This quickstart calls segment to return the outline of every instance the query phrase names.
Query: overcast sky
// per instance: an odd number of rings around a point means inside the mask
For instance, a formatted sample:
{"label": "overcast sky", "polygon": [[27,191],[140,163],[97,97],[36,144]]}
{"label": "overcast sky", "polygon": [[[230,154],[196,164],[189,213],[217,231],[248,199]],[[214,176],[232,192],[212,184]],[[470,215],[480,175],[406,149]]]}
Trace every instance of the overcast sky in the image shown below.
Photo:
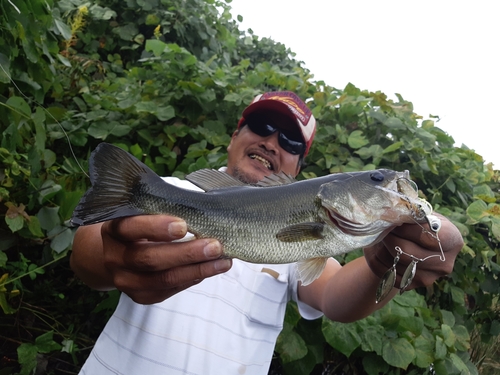
{"label": "overcast sky", "polygon": [[314,80],[323,80],[330,86],[343,89],[349,81],[359,88],[374,91],[380,90],[393,99],[396,92],[413,103],[415,112],[425,117],[430,114],[440,116],[441,120],[436,125],[454,137],[457,147],[463,143],[500,169],[500,119],[497,96],[500,91],[500,0],[457,1],[445,0],[370,0],[234,0],[230,3],[234,20],[238,14],[244,17],[239,29],[245,30],[251,28],[258,37],[268,37],[289,47],[314,75]]}

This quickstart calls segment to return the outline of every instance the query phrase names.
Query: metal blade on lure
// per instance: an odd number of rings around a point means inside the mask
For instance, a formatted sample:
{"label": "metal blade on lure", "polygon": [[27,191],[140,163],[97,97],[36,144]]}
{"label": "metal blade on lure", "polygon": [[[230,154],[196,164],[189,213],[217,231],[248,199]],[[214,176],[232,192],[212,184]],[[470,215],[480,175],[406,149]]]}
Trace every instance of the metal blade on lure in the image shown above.
{"label": "metal blade on lure", "polygon": [[384,299],[390,292],[394,286],[395,285],[396,277],[396,269],[395,264],[388,270],[387,270],[381,280],[377,289],[376,296],[376,303],[378,303]]}
{"label": "metal blade on lure", "polygon": [[413,258],[410,264],[409,264],[402,277],[400,287],[400,294],[402,294],[411,283],[416,273],[416,269],[418,261],[414,259]]}

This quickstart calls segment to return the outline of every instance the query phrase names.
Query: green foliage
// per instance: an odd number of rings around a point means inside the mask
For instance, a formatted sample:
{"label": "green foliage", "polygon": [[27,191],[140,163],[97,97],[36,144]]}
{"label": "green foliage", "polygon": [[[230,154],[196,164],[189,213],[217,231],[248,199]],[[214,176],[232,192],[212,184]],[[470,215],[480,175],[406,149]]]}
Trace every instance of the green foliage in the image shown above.
{"label": "green foliage", "polygon": [[[424,290],[407,292],[370,317],[348,325],[324,320],[307,321],[301,318],[294,303],[289,304],[283,330],[276,345],[276,357],[271,372],[287,374],[351,373],[386,374],[474,374],[492,364],[481,347],[497,341],[500,333],[498,244],[500,240],[499,174],[478,155],[465,148],[454,148],[452,138],[438,128],[438,118],[424,119],[414,113],[412,104],[400,95],[392,101],[384,93],[363,91],[351,84],[340,90],[314,80],[289,49],[277,42],[241,32],[224,2],[196,0],[104,0],[92,3],[81,0],[26,0],[16,7],[7,2],[0,3],[0,217],[0,337],[6,342],[0,366],[13,373],[49,373],[61,370],[77,373],[117,301],[118,293],[97,293],[75,280],[67,261],[74,233],[67,220],[89,183],[85,173],[89,154],[99,142],[106,141],[122,146],[162,175],[180,176],[201,168],[218,168],[226,163],[226,149],[241,112],[258,92],[279,89],[292,90],[307,100],[320,125],[301,179],[332,173],[385,167],[398,170],[408,169],[420,188],[420,194],[439,212],[450,218],[460,230],[466,243],[457,260],[453,274]],[[350,254],[338,260],[347,262],[360,254]]]}

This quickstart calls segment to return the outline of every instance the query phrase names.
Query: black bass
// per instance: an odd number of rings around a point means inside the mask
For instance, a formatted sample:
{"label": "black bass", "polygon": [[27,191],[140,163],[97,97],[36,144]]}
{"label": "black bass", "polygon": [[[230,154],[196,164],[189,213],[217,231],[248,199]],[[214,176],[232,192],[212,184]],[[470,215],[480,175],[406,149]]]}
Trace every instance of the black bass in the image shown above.
{"label": "black bass", "polygon": [[400,172],[384,169],[360,172],[334,174],[302,181],[297,181],[284,174],[272,175],[255,185],[246,185],[224,172],[212,170],[200,170],[185,177],[205,192],[188,190],[168,184],[148,167],[124,150],[106,143],[101,143],[92,153],[89,164],[90,177],[92,186],[81,199],[73,214],[71,221],[76,225],[87,225],[122,217],[146,214],[168,214],[185,219],[189,231],[197,238],[214,238],[220,241],[225,256],[255,263],[287,263],[298,262],[299,277],[303,285],[308,285],[320,275],[328,258],[377,243],[392,229],[404,223],[425,222],[428,208],[417,196],[415,185],[410,179],[408,171]]}

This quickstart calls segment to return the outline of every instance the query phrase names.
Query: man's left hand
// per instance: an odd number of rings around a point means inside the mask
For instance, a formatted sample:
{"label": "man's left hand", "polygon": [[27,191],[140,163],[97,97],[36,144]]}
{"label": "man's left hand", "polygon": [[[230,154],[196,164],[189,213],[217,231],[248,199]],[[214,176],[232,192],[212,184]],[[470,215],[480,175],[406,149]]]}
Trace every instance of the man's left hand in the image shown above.
{"label": "man's left hand", "polygon": [[[394,259],[397,254],[396,247],[400,248],[405,254],[410,254],[419,259],[428,259],[418,262],[415,276],[407,290],[430,285],[436,280],[452,272],[455,260],[464,243],[458,228],[442,215],[435,214],[441,221],[441,227],[437,235],[430,230],[428,224],[405,224],[396,228],[385,237],[383,241],[373,246],[364,249],[364,254],[369,267],[378,277],[382,278],[385,272],[393,266]],[[402,276],[412,259],[408,255],[402,254],[396,266],[397,276],[395,287],[399,287]],[[441,246],[445,259],[441,261]]]}

